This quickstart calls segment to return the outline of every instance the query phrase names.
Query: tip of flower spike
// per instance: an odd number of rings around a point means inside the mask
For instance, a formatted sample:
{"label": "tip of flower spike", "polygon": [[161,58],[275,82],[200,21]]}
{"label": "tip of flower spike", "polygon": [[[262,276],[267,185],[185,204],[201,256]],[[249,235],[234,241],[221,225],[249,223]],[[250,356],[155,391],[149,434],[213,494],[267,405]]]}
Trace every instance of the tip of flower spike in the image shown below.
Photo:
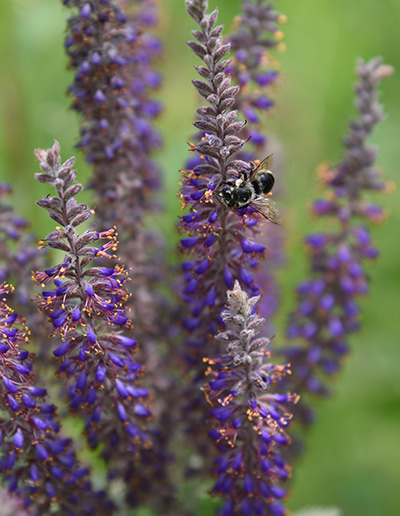
{"label": "tip of flower spike", "polygon": [[374,75],[373,73],[375,79],[379,79],[380,80],[389,76],[393,74],[395,70],[394,66],[382,64],[375,70]]}
{"label": "tip of flower spike", "polygon": [[277,21],[278,21],[278,23],[282,24],[286,24],[288,21],[288,19],[286,15],[282,14],[280,14]]}

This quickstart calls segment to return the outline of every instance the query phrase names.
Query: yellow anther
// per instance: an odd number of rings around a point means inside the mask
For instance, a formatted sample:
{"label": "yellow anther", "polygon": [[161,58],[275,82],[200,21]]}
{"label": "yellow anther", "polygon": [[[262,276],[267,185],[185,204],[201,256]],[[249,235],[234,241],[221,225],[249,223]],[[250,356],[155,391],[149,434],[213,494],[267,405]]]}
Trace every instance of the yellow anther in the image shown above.
{"label": "yellow anther", "polygon": [[278,44],[276,48],[277,48],[277,51],[281,53],[285,52],[287,47],[286,48],[286,44],[281,42],[281,43]]}

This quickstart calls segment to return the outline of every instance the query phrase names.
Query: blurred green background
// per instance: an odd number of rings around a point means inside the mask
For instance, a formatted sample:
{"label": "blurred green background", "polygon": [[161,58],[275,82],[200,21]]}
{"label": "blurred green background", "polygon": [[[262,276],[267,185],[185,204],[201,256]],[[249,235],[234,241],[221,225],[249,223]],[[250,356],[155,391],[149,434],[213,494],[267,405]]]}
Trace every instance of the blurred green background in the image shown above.
{"label": "blurred green background", "polygon": [[[396,181],[399,161],[400,81],[399,48],[400,2],[396,0],[278,0],[275,7],[289,18],[283,29],[288,50],[278,56],[281,63],[282,77],[276,96],[276,109],[265,120],[266,131],[282,145],[282,179],[285,183],[286,196],[282,203],[287,213],[288,264],[280,274],[283,287],[283,309],[278,319],[277,343],[283,332],[285,314],[293,305],[292,288],[306,273],[306,264],[301,239],[310,228],[309,203],[319,193],[314,169],[322,161],[336,162],[342,155],[341,137],[346,133],[348,117],[354,115],[353,100],[354,69],[357,56],[367,58],[380,55],[399,70],[383,82],[381,97],[387,116],[371,139],[379,149],[378,164],[382,166],[387,180]],[[296,509],[309,505],[334,505],[341,508],[345,516],[400,515],[400,335],[398,322],[400,280],[399,253],[400,202],[396,191],[393,195],[377,194],[374,199],[388,208],[389,216],[385,223],[372,229],[373,237],[381,252],[379,260],[369,266],[372,281],[371,296],[362,301],[363,332],[351,338],[353,351],[335,387],[336,396],[319,404],[319,419],[309,434],[308,451],[297,468],[289,508]],[[68,109],[70,100],[64,94],[72,78],[71,72],[65,70],[66,60],[63,50],[65,20],[69,13],[58,0],[3,0],[0,4],[0,181],[10,181],[14,190],[13,200],[16,211],[30,220],[39,236],[44,236],[53,225],[33,202],[44,194],[43,185],[37,184],[32,175],[37,170],[33,148],[51,146],[54,137],[60,141],[64,159],[75,153],[73,146],[78,136],[78,117]],[[174,249],[174,227],[179,207],[176,198],[179,176],[187,151],[197,99],[190,81],[194,76],[193,64],[197,64],[185,43],[193,26],[184,9],[184,0],[160,0],[163,12],[159,36],[165,41],[165,57],[160,64],[165,83],[161,94],[166,109],[159,123],[166,145],[157,157],[165,169],[165,203],[170,215],[154,221],[167,236]],[[219,0],[220,20],[227,28],[240,9],[240,0]],[[90,174],[89,168],[78,154],[79,179],[84,183]],[[208,514],[206,501],[202,513]],[[210,7],[218,3],[210,0]]]}

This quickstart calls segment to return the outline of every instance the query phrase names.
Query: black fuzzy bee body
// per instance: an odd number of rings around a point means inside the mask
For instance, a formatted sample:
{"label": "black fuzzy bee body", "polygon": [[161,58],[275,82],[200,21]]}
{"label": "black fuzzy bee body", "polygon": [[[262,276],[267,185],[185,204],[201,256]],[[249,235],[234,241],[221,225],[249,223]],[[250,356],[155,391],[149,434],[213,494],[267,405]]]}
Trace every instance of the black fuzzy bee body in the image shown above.
{"label": "black fuzzy bee body", "polygon": [[[238,209],[246,208],[255,201],[262,200],[272,189],[275,182],[275,178],[269,169],[272,165],[273,155],[271,154],[258,165],[251,164],[250,173],[242,172],[244,178],[239,178],[234,181],[225,182],[219,194],[222,202],[229,208]],[[261,209],[254,208],[271,222],[277,223],[276,216],[276,211],[266,206]]]}

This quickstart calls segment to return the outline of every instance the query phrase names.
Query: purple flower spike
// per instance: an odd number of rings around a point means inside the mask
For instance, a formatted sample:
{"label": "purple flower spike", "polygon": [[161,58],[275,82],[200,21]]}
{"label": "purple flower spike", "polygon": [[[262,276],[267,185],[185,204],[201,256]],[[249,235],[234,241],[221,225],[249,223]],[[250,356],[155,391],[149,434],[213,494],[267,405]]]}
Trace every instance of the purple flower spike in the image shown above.
{"label": "purple flower spike", "polygon": [[[170,380],[162,362],[164,358],[157,345],[165,339],[166,332],[161,324],[144,324],[144,322],[165,319],[165,305],[160,307],[161,301],[156,284],[166,277],[164,242],[163,237],[148,230],[144,224],[144,215],[152,211],[159,212],[161,204],[158,193],[162,185],[161,168],[152,154],[162,146],[160,131],[155,126],[155,121],[162,111],[162,104],[155,98],[156,90],[163,84],[160,75],[153,68],[162,55],[162,45],[155,35],[160,18],[158,0],[141,0],[130,2],[113,0],[90,2],[91,10],[90,17],[83,9],[88,0],[74,0],[68,4],[72,11],[68,21],[68,32],[66,46],[70,67],[76,74],[69,89],[72,99],[72,108],[79,112],[81,133],[79,145],[93,170],[91,184],[98,206],[96,213],[97,223],[101,230],[117,225],[119,233],[119,257],[132,270],[130,288],[132,293],[140,293],[129,298],[129,308],[141,347],[138,351],[139,359],[147,364],[145,381],[157,391],[160,421],[154,421],[158,433],[161,429],[165,436],[152,444],[164,448],[169,438],[164,426],[162,410],[170,413],[170,400],[160,400],[171,395],[165,387]],[[163,504],[170,505],[172,490],[163,485],[160,489],[154,486],[155,478],[165,481],[166,474],[159,473],[168,455],[162,448],[154,462],[154,470],[148,465],[151,461],[149,452],[144,459],[145,467],[132,468],[131,457],[124,452],[118,461],[120,478],[126,483],[127,503],[135,505],[149,501],[160,513],[170,511]],[[113,324],[124,326],[130,323],[122,315],[114,317],[111,310],[109,321]],[[151,485],[155,488],[151,491],[143,488],[139,492],[134,486]]]}
{"label": "purple flower spike", "polygon": [[228,72],[232,75],[234,83],[241,85],[234,107],[244,115],[248,122],[241,132],[240,136],[245,139],[251,137],[250,143],[259,151],[265,145],[265,136],[256,131],[260,126],[260,117],[263,111],[268,111],[274,104],[271,95],[273,85],[277,82],[279,75],[278,71],[270,68],[270,51],[282,47],[283,34],[278,25],[286,22],[286,17],[275,11],[272,3],[253,0],[242,0],[242,11],[236,19],[232,32],[229,36],[229,40],[234,57]]}
{"label": "purple flower spike", "polygon": [[[8,348],[8,352],[0,357],[0,396],[2,411],[2,419],[0,433],[0,477],[9,492],[14,492],[29,509],[29,514],[48,514],[52,511],[51,507],[57,500],[57,513],[61,516],[66,516],[70,514],[72,499],[79,500],[89,513],[105,516],[110,514],[111,508],[110,501],[101,493],[94,492],[89,482],[88,469],[83,469],[76,459],[72,441],[61,437],[58,433],[60,426],[53,406],[47,404],[47,390],[33,386],[33,376],[31,369],[32,354],[21,350],[20,346],[27,341],[28,329],[22,325],[22,320],[4,303],[4,296],[10,292],[11,287],[0,285],[0,341],[3,346]],[[14,516],[28,516],[26,512],[7,505]],[[64,455],[70,458],[70,464],[65,464],[63,460]],[[49,482],[51,478],[51,497],[49,497]],[[32,397],[39,398],[36,404]]]}
{"label": "purple flower spike", "polygon": [[186,340],[184,358],[191,369],[194,381],[193,386],[185,390],[187,404],[192,410],[185,410],[185,420],[188,426],[198,436],[198,444],[204,454],[209,448],[202,440],[207,438],[205,431],[200,437],[207,408],[197,385],[203,381],[206,368],[203,360],[205,356],[218,356],[218,349],[211,335],[216,333],[223,323],[220,316],[226,294],[226,288],[232,288],[235,280],[240,280],[250,294],[259,291],[252,269],[257,266],[258,260],[266,249],[266,245],[254,241],[262,223],[256,202],[265,202],[270,206],[269,196],[258,197],[242,209],[222,201],[222,192],[227,184],[233,184],[254,166],[239,158],[239,152],[243,152],[246,141],[240,136],[246,124],[239,120],[235,104],[240,97],[239,88],[233,84],[230,70],[231,60],[225,58],[231,45],[224,43],[221,35],[223,27],[216,25],[217,11],[207,13],[208,2],[199,0],[186,0],[186,7],[189,14],[200,27],[192,33],[196,41],[188,41],[189,47],[202,62],[196,69],[201,77],[192,83],[207,103],[198,109],[194,125],[202,134],[190,146],[190,151],[198,157],[191,160],[192,169],[184,170],[181,194],[182,205],[188,210],[181,218],[180,230],[185,235],[180,244],[181,251],[190,255],[190,267],[185,265],[185,285],[182,290],[182,298],[186,311],[182,319],[183,328],[189,333]]}
{"label": "purple flower spike", "polygon": [[[126,456],[127,452],[136,453],[141,441],[148,443],[144,427],[140,438],[133,440],[127,429],[126,423],[136,426],[139,416],[142,423],[144,418],[135,413],[135,404],[121,387],[135,388],[142,368],[133,361],[136,340],[121,334],[123,329],[129,329],[131,324],[125,313],[124,303],[129,297],[124,285],[128,278],[123,266],[119,264],[112,268],[98,266],[96,260],[115,260],[117,243],[115,228],[99,232],[89,229],[80,234],[78,227],[95,213],[75,200],[75,196],[83,187],[74,182],[76,173],[72,168],[74,162],[73,158],[61,164],[59,143],[55,142],[52,149],[35,151],[42,173],[36,174],[37,179],[54,187],[56,191],[56,197],[46,197],[37,203],[48,210],[50,214],[59,224],[56,230],[41,241],[42,246],[51,245],[66,252],[63,263],[46,271],[47,281],[53,281],[57,288],[38,297],[40,309],[48,313],[53,323],[52,336],[59,336],[63,341],[52,354],[60,360],[59,375],[65,379],[69,387],[70,409],[85,419],[87,434],[91,444],[105,443],[104,456],[111,461],[109,445],[118,458],[118,448],[112,443],[119,442],[121,447],[120,454]],[[42,460],[46,460],[45,450],[42,446],[37,451]],[[35,272],[34,277],[39,284],[42,280],[43,273]],[[140,395],[135,400],[142,408],[143,400]],[[93,247],[99,240],[105,242],[101,247]],[[53,319],[55,313],[60,316]]]}
{"label": "purple flower spike", "polygon": [[[357,69],[359,81],[356,85],[356,103],[359,113],[359,120],[350,122],[350,130],[344,141],[347,151],[342,160],[335,168],[323,169],[321,175],[329,199],[320,199],[314,202],[314,215],[333,218],[337,225],[329,224],[338,229],[305,237],[309,247],[311,264],[310,279],[301,283],[298,288],[298,309],[291,315],[288,328],[288,338],[304,337],[302,348],[297,345],[287,348],[285,355],[291,363],[293,375],[285,380],[290,388],[302,394],[307,391],[321,395],[329,395],[329,377],[338,371],[348,348],[347,340],[350,333],[360,330],[358,298],[368,292],[368,277],[364,269],[364,262],[377,256],[369,254],[371,240],[367,227],[359,219],[371,220],[371,213],[366,206],[365,194],[369,191],[383,191],[386,187],[374,165],[376,150],[366,144],[366,140],[383,116],[382,108],[377,100],[377,89],[382,79],[392,73],[392,67],[383,64],[379,57],[366,62],[360,60]],[[303,396],[297,409],[304,424],[309,424],[311,414],[307,396]],[[373,213],[382,212],[380,208]],[[296,348],[296,354],[291,353]]]}
{"label": "purple flower spike", "polygon": [[[297,402],[298,396],[287,393],[283,395],[271,392],[272,385],[283,377],[288,371],[286,367],[272,365],[266,362],[268,339],[260,339],[256,331],[250,332],[249,327],[260,330],[264,322],[253,309],[260,296],[249,298],[236,280],[233,291],[228,291],[228,305],[221,315],[226,326],[224,331],[217,334],[217,339],[226,344],[226,354],[217,359],[210,359],[213,379],[204,387],[204,391],[213,408],[210,412],[215,429],[209,436],[214,438],[220,453],[215,461],[214,474],[218,477],[212,490],[226,500],[225,508],[229,507],[230,514],[253,514],[251,507],[256,503],[258,514],[270,514],[273,508],[279,507],[284,511],[283,505],[279,501],[286,493],[279,484],[289,477],[289,468],[280,456],[280,448],[290,442],[286,428],[291,418],[286,405]],[[265,468],[266,462],[279,464],[279,468]]]}

